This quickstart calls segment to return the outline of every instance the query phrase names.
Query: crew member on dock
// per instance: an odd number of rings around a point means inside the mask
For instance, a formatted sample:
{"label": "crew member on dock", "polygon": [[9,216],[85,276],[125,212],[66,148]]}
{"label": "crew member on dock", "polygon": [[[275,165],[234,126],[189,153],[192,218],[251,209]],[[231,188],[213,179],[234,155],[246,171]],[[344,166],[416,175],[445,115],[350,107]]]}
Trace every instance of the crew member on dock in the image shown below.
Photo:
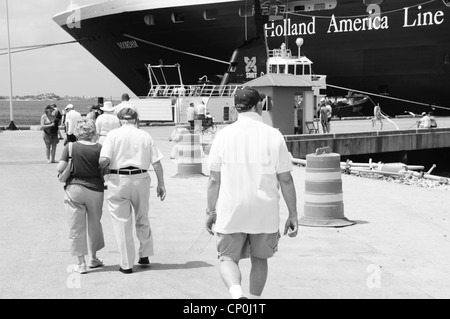
{"label": "crew member on dock", "polygon": [[382,131],[383,127],[382,116],[381,109],[379,104],[376,104],[374,108],[374,116],[372,120],[372,130],[375,127],[376,123],[376,121],[379,121],[381,125],[380,131],[381,129]]}
{"label": "crew member on dock", "polygon": [[194,103],[190,103],[189,107],[187,109],[187,120],[190,124],[191,130],[195,129],[194,128],[194,122],[196,117],[195,112],[196,112],[195,110]]}

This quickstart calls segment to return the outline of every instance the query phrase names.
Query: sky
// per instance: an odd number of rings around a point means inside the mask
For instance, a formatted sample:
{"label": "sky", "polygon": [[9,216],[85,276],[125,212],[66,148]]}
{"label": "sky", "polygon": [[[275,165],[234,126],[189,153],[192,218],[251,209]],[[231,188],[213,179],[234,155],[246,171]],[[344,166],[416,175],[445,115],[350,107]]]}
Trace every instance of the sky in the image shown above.
{"label": "sky", "polygon": [[[120,97],[123,93],[128,92],[133,95],[127,87],[104,66],[79,44],[75,43],[12,54],[12,73],[13,95],[35,95],[43,93],[54,93],[61,96]],[[70,4],[70,0],[8,0],[10,36],[11,48],[25,46],[72,41],[75,40],[52,20],[53,16],[66,10]],[[9,96],[9,65],[8,54],[0,55],[0,96]],[[7,35],[6,0],[0,0],[0,53],[7,53]],[[77,0],[76,3],[81,5],[99,1]]]}

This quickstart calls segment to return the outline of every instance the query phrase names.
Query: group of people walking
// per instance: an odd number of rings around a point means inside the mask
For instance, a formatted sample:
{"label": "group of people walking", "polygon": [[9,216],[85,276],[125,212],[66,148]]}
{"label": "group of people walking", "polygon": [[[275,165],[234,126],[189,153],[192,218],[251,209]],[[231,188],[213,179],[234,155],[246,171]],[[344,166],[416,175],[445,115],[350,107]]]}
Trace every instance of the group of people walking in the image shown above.
{"label": "group of people walking", "polygon": [[[150,135],[138,128],[138,113],[133,107],[121,107],[117,113],[111,102],[105,102],[101,109],[105,112],[95,120],[73,114],[73,106],[69,106],[66,118],[78,118],[72,128],[69,123],[67,133],[75,136],[75,141],[69,138],[57,167],[57,173],[64,172],[71,158],[72,174],[64,184],[65,196],[64,201],[69,223],[72,255],[79,259],[75,271],[81,274],[86,274],[89,268],[96,268],[105,266],[96,255],[105,245],[101,220],[103,213],[103,205],[105,197],[111,215],[120,255],[120,272],[127,274],[133,273],[135,254],[133,234],[133,211],[135,216],[136,233],[140,242],[139,257],[139,265],[149,265],[149,257],[153,255],[153,239],[148,216],[151,180],[148,171],[152,164],[158,178],[157,195],[164,201],[166,194],[163,172],[163,168],[160,162],[163,157]],[[85,260],[90,254],[89,263]]]}
{"label": "group of people walking", "polygon": [[[268,276],[268,260],[276,253],[281,235],[279,228],[280,221],[279,202],[282,194],[289,211],[283,234],[293,238],[298,234],[298,223],[296,193],[291,171],[292,167],[291,158],[282,134],[277,130],[263,123],[261,97],[255,89],[245,88],[236,92],[235,101],[239,117],[237,121],[220,131],[212,145],[209,160],[210,175],[206,195],[206,216],[205,227],[210,234],[217,236],[217,250],[220,263],[220,274],[232,298],[239,299],[258,298],[262,295]],[[131,274],[136,261],[133,231],[133,213],[136,235],[140,243],[137,262],[142,266],[150,265],[149,257],[153,256],[153,238],[148,215],[149,209],[151,180],[148,170],[153,165],[157,180],[156,194],[163,202],[166,197],[163,167],[161,163],[163,156],[150,135],[138,127],[138,112],[128,105],[116,114],[121,127],[109,131],[100,144],[98,138],[99,132],[94,121],[88,118],[78,119],[73,132],[77,140],[66,145],[57,168],[60,173],[68,166],[70,155],[73,163],[72,175],[64,185],[65,195],[64,201],[69,222],[72,255],[78,258],[78,264],[75,270],[81,274],[87,273],[88,269],[105,266],[96,254],[105,246],[104,236],[101,222],[103,202],[106,198],[120,255],[120,273]],[[239,263],[244,258],[251,258],[250,294],[243,293],[241,284],[242,276]]]}

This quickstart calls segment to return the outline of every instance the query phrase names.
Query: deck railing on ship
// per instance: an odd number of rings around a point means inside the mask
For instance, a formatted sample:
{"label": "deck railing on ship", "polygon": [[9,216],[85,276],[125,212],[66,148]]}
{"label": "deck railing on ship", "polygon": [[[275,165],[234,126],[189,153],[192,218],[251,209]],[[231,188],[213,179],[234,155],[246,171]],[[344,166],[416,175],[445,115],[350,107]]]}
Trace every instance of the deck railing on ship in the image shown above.
{"label": "deck railing on ship", "polygon": [[243,85],[215,85],[203,84],[201,85],[189,85],[185,86],[181,85],[153,85],[148,93],[147,97],[159,98],[186,97],[192,96],[201,97],[229,97],[234,96],[237,90],[243,87]]}

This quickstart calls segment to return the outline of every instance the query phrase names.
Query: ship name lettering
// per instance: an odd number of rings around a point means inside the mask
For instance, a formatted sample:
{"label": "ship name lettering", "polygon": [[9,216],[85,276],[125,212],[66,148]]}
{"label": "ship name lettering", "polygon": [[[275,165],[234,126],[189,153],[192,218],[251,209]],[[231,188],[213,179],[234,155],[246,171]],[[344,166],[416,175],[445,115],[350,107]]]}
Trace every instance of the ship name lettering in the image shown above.
{"label": "ship name lettering", "polygon": [[119,42],[116,44],[121,48],[119,49],[125,50],[130,49],[139,48],[139,47],[136,41],[134,39],[133,41],[129,41]]}
{"label": "ship name lettering", "polygon": [[[405,13],[404,16],[404,23],[403,27],[407,28],[408,27],[417,27],[426,26],[439,25],[443,23],[445,19],[443,11],[438,11],[433,14],[433,12],[418,12],[416,16],[412,13],[410,13],[410,8],[404,8]],[[422,6],[418,6],[418,10],[422,10]]]}
{"label": "ship name lettering", "polygon": [[266,37],[276,37],[295,36],[308,35],[312,35],[316,33],[316,17],[312,17],[311,22],[293,23],[292,22],[291,18],[284,20],[283,24],[278,24],[280,25],[275,26],[275,22],[270,23],[265,25],[265,29]]}
{"label": "ship name lettering", "polygon": [[340,20],[336,19],[334,13],[331,18],[330,24],[327,33],[357,32],[361,31],[365,31],[385,29],[389,29],[389,21],[387,16],[382,17],[378,15],[373,16],[360,19],[361,18],[351,19],[342,19]]}

